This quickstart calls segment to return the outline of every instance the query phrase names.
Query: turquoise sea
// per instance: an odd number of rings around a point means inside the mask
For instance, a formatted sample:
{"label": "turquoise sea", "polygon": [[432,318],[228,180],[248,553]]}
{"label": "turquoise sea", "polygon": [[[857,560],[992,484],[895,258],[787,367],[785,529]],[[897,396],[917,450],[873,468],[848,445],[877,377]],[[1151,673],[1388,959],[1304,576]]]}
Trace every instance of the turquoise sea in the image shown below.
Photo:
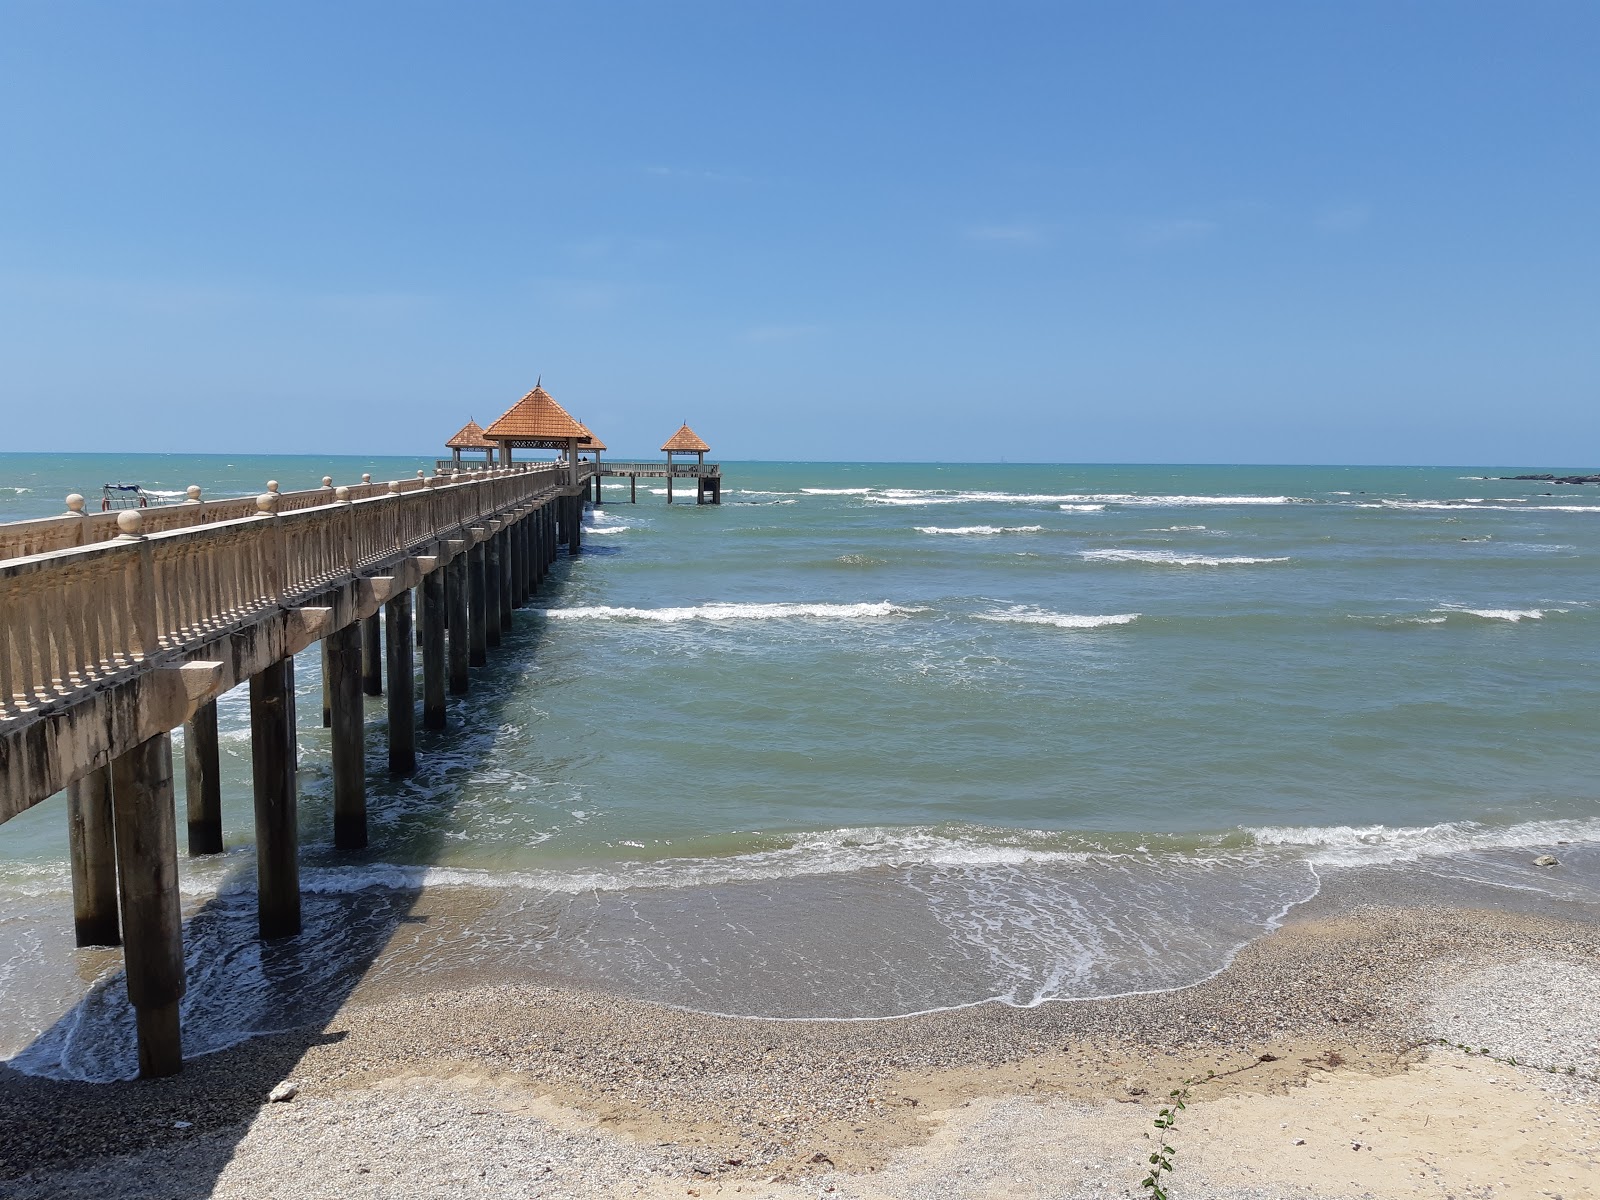
{"label": "turquoise sea", "polygon": [[[1492,478],[1542,467],[1443,468],[729,463],[722,507],[666,506],[659,492],[609,484],[578,557],[560,565],[440,735],[423,735],[417,776],[396,782],[383,775],[384,701],[368,701],[373,845],[358,857],[334,854],[317,655],[297,663],[307,950],[262,950],[253,942],[247,706],[240,692],[222,701],[228,855],[183,863],[192,962],[188,1046],[198,1053],[288,1021],[335,976],[381,976],[400,987],[463,975],[578,983],[704,1010],[755,1016],[865,1018],[999,999],[1016,1005],[1181,986],[1211,974],[1340,871],[1365,870],[1421,890],[1471,888],[1481,904],[1599,905],[1600,792],[1594,761],[1600,694],[1600,489]],[[0,1049],[26,1070],[96,1079],[125,1071],[127,1027],[111,954],[71,950],[64,806],[58,797],[0,828]],[[61,496],[119,478],[176,493],[192,481],[215,496],[360,478],[410,475],[432,460],[0,456],[0,520],[59,512]],[[422,890],[460,896],[457,920],[407,923],[395,914]],[[1553,872],[1530,865],[1546,849],[1564,860]]]}

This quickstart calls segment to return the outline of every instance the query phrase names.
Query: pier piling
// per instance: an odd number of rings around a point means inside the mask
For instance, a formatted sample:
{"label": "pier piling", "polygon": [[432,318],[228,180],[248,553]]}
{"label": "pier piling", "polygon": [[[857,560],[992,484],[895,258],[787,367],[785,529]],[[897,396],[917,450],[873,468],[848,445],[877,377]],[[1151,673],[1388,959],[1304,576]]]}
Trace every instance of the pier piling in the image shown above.
{"label": "pier piling", "polygon": [[508,523],[497,535],[499,569],[497,582],[498,596],[498,610],[501,632],[510,631],[513,625],[512,611],[513,607],[512,561],[513,525]]}
{"label": "pier piling", "polygon": [[216,701],[212,701],[200,706],[184,725],[185,780],[188,853],[190,857],[221,853],[224,849],[221,807],[220,760]]}
{"label": "pier piling", "polygon": [[116,858],[110,768],[99,768],[80,778],[68,787],[69,836],[76,944],[80,946],[114,946],[120,944]]}
{"label": "pier piling", "polygon": [[419,631],[421,636],[423,668],[423,728],[430,730],[443,730],[446,726],[446,592],[445,577],[448,567],[441,567],[424,576],[418,590],[420,598]]}
{"label": "pier piling", "polygon": [[485,581],[484,595],[485,601],[484,629],[486,646],[497,647],[501,644],[502,625],[500,616],[501,596],[501,557],[500,532],[496,523],[491,523],[490,527],[492,531],[483,544]]}
{"label": "pier piling", "polygon": [[406,775],[415,771],[415,689],[412,606],[411,591],[405,588],[386,603],[385,620],[388,631],[388,698],[389,770],[394,775]]}
{"label": "pier piling", "polygon": [[327,638],[333,708],[332,757],[335,846],[340,849],[358,849],[367,846],[367,833],[362,676],[362,634],[358,623],[350,623]]}
{"label": "pier piling", "polygon": [[470,688],[469,658],[470,632],[469,601],[469,552],[462,543],[451,543],[455,554],[446,568],[446,614],[448,629],[448,691],[454,695],[466,695]]}
{"label": "pier piling", "polygon": [[298,848],[295,733],[292,659],[285,657],[250,678],[251,725],[258,884],[258,920],[262,938],[289,936],[301,932],[301,911],[298,881]]}
{"label": "pier piling", "polygon": [[378,696],[383,694],[382,675],[382,640],[381,617],[377,612],[362,620],[362,660],[364,693],[368,695]]}
{"label": "pier piling", "polygon": [[140,1076],[148,1078],[176,1074],[182,1065],[179,1005],[185,986],[170,737],[165,733],[152,737],[116,759],[111,768],[126,985],[136,1015]]}
{"label": "pier piling", "polygon": [[472,546],[468,556],[468,597],[470,632],[469,661],[472,667],[481,667],[487,663],[486,603],[486,553],[484,543],[478,542]]}

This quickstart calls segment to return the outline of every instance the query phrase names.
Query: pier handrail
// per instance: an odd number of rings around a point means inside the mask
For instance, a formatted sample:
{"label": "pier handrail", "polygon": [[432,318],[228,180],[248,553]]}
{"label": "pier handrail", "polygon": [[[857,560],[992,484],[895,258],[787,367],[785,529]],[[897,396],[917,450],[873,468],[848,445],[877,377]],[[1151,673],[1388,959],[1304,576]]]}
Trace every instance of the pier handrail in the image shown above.
{"label": "pier handrail", "polygon": [[[102,512],[70,511],[61,515],[0,524],[0,561],[111,541],[119,537],[118,511]],[[256,515],[257,495],[211,499],[200,498],[198,487],[190,492],[196,499],[140,509],[146,534],[227,522]],[[475,464],[450,472],[452,482],[473,481],[552,470],[548,463],[526,463],[508,467]],[[336,488],[332,483],[322,487],[277,493],[280,515],[332,503]],[[393,481],[363,482],[347,485],[352,501],[387,495],[397,486],[403,495],[426,487],[424,478],[415,477]]]}
{"label": "pier handrail", "polygon": [[601,476],[616,475],[650,475],[660,477],[712,478],[720,475],[720,464],[714,463],[697,464],[667,463],[659,461],[644,461],[634,462],[603,460],[600,465]]}
{"label": "pier handrail", "polygon": [[[349,488],[266,494],[240,502],[222,502],[176,528],[161,528],[167,509],[128,509],[111,515],[117,534],[108,540],[0,561],[0,739],[31,718],[61,708],[163,661],[174,660],[254,621],[269,609],[291,607],[331,588],[405,558],[477,522],[569,484],[567,470],[532,465],[428,480],[407,480]],[[248,502],[250,515],[216,519]]]}

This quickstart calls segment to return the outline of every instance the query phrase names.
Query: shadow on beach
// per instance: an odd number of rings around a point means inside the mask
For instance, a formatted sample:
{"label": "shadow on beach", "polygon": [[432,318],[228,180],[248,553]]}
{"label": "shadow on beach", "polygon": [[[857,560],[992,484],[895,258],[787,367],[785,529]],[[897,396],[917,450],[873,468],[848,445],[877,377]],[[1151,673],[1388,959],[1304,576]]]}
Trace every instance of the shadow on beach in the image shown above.
{"label": "shadow on beach", "polygon": [[[431,920],[416,911],[426,867],[372,870],[390,854],[416,864],[434,864],[470,777],[492,759],[520,675],[536,664],[547,626],[535,603],[520,609],[485,667],[474,670],[471,694],[450,698],[446,731],[417,730],[418,771],[404,780],[386,774],[387,727],[380,700],[368,702],[366,729],[370,846],[344,855],[332,849],[331,768],[325,749],[309,752],[302,704],[299,770],[303,931],[294,937],[263,942],[257,934],[254,854],[234,849],[216,892],[186,914],[184,936],[188,990],[182,1004],[185,1062],[182,1074],[161,1080],[85,1081],[137,1070],[133,1017],[121,966],[98,977],[83,998],[0,1069],[0,1117],[9,1133],[0,1143],[0,1194],[9,1195],[21,1176],[32,1173],[25,1195],[51,1195],[48,1172],[106,1154],[127,1155],[183,1143],[147,1194],[177,1197],[207,1195],[274,1087],[289,1079],[307,1050],[343,1038],[330,1023],[400,931]],[[548,597],[564,583],[570,570],[564,550],[553,565],[540,594]]]}

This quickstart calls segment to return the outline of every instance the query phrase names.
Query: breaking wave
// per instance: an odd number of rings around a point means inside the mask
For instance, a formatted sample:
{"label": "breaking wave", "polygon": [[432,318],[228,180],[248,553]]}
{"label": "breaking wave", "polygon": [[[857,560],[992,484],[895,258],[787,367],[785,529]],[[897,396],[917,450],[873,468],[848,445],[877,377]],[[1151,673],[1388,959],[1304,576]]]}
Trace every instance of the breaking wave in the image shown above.
{"label": "breaking wave", "polygon": [[988,525],[954,527],[924,526],[915,527],[919,533],[933,535],[982,536],[1012,533],[1036,533],[1044,531],[1044,526],[1038,525],[1007,527]]}
{"label": "breaking wave", "polygon": [[1088,561],[1125,562],[1177,566],[1208,566],[1261,564],[1278,563],[1290,561],[1288,557],[1216,556],[1182,553],[1173,551],[1103,549],[1080,551],[1080,557]]}
{"label": "breaking wave", "polygon": [[1098,615],[1062,614],[1031,606],[1019,605],[997,612],[975,614],[977,619],[994,622],[1050,626],[1059,628],[1084,630],[1131,624],[1139,618],[1139,613]]}

